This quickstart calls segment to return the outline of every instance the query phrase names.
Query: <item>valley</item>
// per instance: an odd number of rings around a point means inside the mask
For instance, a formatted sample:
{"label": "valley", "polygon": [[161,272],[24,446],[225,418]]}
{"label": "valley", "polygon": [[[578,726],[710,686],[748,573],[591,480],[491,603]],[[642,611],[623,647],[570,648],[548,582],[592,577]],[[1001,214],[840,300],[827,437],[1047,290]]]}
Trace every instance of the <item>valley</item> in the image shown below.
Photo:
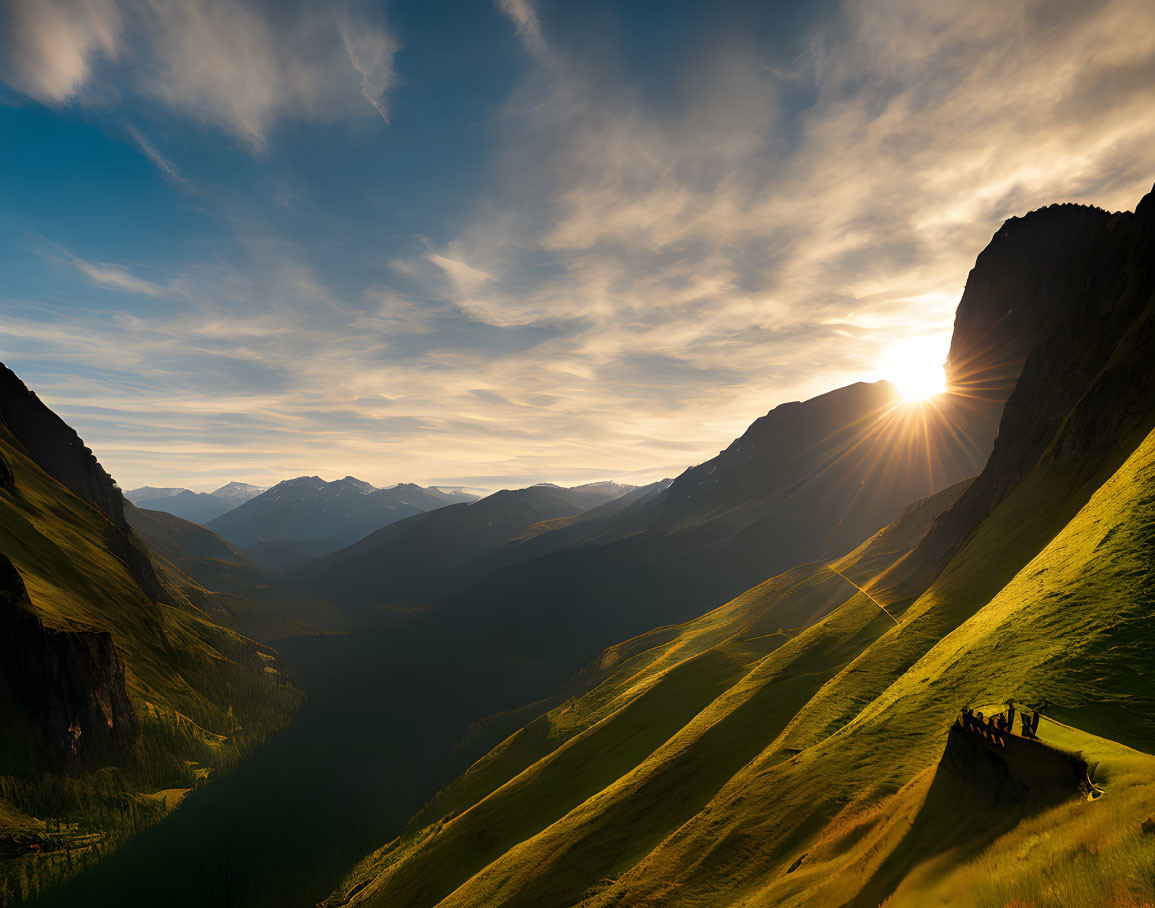
{"label": "valley", "polygon": [[[958,308],[944,395],[910,404],[888,382],[860,383],[772,409],[716,457],[656,484],[537,485],[477,496],[403,483],[382,490],[359,480],[300,477],[257,491],[202,524],[147,504],[181,497],[167,486],[129,503],[78,437],[5,369],[0,403],[4,460],[2,602],[10,636],[0,701],[7,727],[0,786],[4,899],[41,905],[156,904],[386,906],[903,905],[944,902],[979,873],[963,904],[1008,904],[1032,892],[1072,905],[1111,885],[1118,905],[1140,904],[1153,887],[1155,703],[1141,682],[1152,671],[1149,619],[1155,567],[1155,202],[1147,195],[1132,214],[1056,205],[1007,222],[978,258]],[[1013,699],[1041,715],[1037,741],[1012,747],[968,733],[964,705],[992,714]],[[1073,860],[1075,869],[1056,881],[1044,868]]]}

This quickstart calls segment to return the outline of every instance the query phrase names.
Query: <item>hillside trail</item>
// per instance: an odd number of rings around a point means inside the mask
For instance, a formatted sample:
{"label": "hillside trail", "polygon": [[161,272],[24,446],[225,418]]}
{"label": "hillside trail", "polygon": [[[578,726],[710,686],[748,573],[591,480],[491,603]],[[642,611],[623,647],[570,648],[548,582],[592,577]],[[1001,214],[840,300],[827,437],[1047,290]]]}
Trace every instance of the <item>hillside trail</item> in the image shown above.
{"label": "hillside trail", "polygon": [[893,621],[896,625],[900,623],[887,609],[884,605],[859,585],[855,583],[831,565],[827,564],[826,567],[872,601],[884,613]]}

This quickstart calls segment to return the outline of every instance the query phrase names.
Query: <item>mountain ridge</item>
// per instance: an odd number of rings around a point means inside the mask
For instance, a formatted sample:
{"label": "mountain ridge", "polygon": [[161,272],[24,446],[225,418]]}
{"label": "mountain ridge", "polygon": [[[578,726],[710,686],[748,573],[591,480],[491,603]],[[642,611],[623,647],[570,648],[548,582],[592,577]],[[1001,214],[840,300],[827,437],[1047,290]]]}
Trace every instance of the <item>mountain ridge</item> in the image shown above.
{"label": "mountain ridge", "polygon": [[[1155,843],[1145,834],[1155,757],[1126,748],[1155,749],[1151,699],[1133,680],[1151,670],[1150,595],[1155,567],[1155,242],[1147,219],[1155,208],[1149,195],[1136,207],[1142,218],[1048,209],[1043,217],[1072,225],[1075,236],[1051,262],[1034,303],[1047,317],[1022,319],[1023,338],[996,345],[991,370],[973,369],[984,402],[997,401],[1014,375],[992,455],[977,478],[938,493],[937,508],[915,507],[836,562],[799,565],[684,625],[659,628],[607,650],[591,664],[576,697],[514,733],[441,793],[400,838],[371,854],[325,905],[518,905],[574,903],[589,908],[658,904],[930,904],[979,884],[985,904],[1017,904],[1046,888],[1063,904],[1089,904],[1092,892],[1150,893],[1133,869],[1155,861]],[[1041,733],[1052,747],[1081,749],[1114,808],[1080,820],[1078,794],[1001,801],[944,750],[951,722],[964,704],[1004,703],[1011,697],[1048,710]],[[699,482],[678,492],[675,514],[716,500]],[[1101,859],[1076,863],[1060,879],[1046,870],[1084,851]],[[1103,245],[1085,244],[1085,225],[1109,231]],[[980,256],[984,268],[967,283],[979,293],[993,258]]]}
{"label": "mountain ridge", "polygon": [[404,483],[382,490],[352,476],[328,482],[317,476],[301,476],[280,482],[207,523],[209,529],[241,548],[248,548],[263,542],[296,541],[331,539],[335,548],[353,543],[370,533],[395,521],[450,504],[468,500],[469,496]]}

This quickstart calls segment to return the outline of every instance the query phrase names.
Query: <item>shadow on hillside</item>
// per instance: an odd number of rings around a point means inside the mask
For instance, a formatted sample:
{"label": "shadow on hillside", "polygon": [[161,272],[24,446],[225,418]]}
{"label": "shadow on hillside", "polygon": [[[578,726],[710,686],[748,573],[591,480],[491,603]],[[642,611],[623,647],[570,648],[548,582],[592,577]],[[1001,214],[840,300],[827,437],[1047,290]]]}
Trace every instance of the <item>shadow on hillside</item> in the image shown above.
{"label": "shadow on hillside", "polygon": [[[1019,758],[1007,760],[959,729],[953,726],[924,802],[908,831],[855,897],[846,904],[855,908],[873,908],[884,902],[917,866],[950,850],[953,864],[964,864],[1027,817],[1080,794],[1074,773],[1059,781],[1049,765],[1037,772]],[[1052,751],[1055,759],[1069,759],[1059,751]]]}

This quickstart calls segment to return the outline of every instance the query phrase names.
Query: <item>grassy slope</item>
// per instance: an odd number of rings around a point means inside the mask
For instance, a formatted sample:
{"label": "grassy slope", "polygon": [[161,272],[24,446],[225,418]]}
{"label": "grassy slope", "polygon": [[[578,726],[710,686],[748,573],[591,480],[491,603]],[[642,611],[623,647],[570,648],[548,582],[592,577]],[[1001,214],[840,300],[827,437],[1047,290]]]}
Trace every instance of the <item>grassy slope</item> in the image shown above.
{"label": "grassy slope", "polygon": [[[1062,531],[984,607],[941,640],[846,726],[793,756],[780,739],[735,776],[711,804],[593,904],[638,904],[660,889],[667,904],[693,904],[705,897],[733,903],[768,904],[876,904],[907,877],[894,902],[921,906],[951,892],[957,904],[1005,904],[1015,897],[1031,904],[1042,890],[1049,904],[1097,904],[1086,892],[1153,898],[1155,879],[1135,869],[1153,866],[1155,845],[1138,827],[1155,806],[1155,788],[1150,781],[1155,760],[1125,748],[1155,749],[1152,700],[1137,681],[1155,668],[1155,632],[1149,622],[1155,566],[1149,556],[1155,541],[1155,439],[1153,435]],[[1011,697],[1046,706],[1050,716],[1115,740],[1103,742],[1072,731],[1057,737],[1057,743],[1080,747],[1094,763],[1107,795],[1090,804],[1068,802],[1024,816],[980,805],[964,792],[947,811],[926,805],[947,726],[961,703],[1000,703]],[[1077,869],[1048,877],[1048,868],[1070,859]],[[803,853],[806,859],[794,874],[784,872]]]}
{"label": "grassy slope", "polygon": [[157,573],[163,577],[168,588],[177,592],[208,615],[212,621],[263,641],[271,641],[290,636],[330,632],[344,627],[344,618],[334,606],[317,596],[287,587],[272,588],[268,571],[257,565],[242,552],[204,527],[164,512],[142,510],[126,502],[125,512],[130,524],[150,549]]}
{"label": "grassy slope", "polygon": [[[1141,822],[1155,811],[1155,758],[1155,699],[1144,682],[1155,668],[1155,630],[1149,622],[1155,578],[1155,433],[1071,517],[1053,503],[1082,488],[1063,489],[1061,471],[1026,482],[1001,505],[929,590],[912,601],[883,599],[901,619],[897,626],[860,594],[849,599],[808,630],[778,638],[759,656],[754,631],[773,634],[777,608],[832,581],[812,567],[798,568],[670,635],[660,630],[651,649],[631,640],[615,674],[592,692],[514,735],[439,797],[402,838],[369,858],[330,901],[384,905],[566,905],[861,904],[1009,904],[1142,904],[1155,898],[1155,838],[1139,831]],[[946,730],[961,704],[1001,703],[1009,697],[1046,709],[1043,737],[1086,754],[1107,794],[1093,802],[996,804],[940,768]],[[837,566],[857,582],[883,572],[888,560],[875,555],[896,533],[885,531]],[[638,740],[650,729],[659,743]]]}
{"label": "grassy slope", "polygon": [[[24,814],[64,825],[60,846],[83,839],[86,853],[113,845],[142,823],[157,819],[166,806],[148,794],[169,789],[186,789],[235,762],[286,720],[299,696],[274,669],[275,663],[249,640],[215,624],[175,588],[169,588],[171,602],[151,603],[123,564],[104,545],[106,518],[42,471],[4,429],[0,428],[0,450],[16,476],[15,491],[0,492],[0,547],[22,574],[34,608],[46,626],[64,628],[82,626],[110,631],[125,667],[127,690],[142,724],[142,737],[130,763],[78,778],[24,775],[21,753],[8,752],[6,762],[13,774],[0,777],[0,819]],[[33,886],[83,865],[83,857],[74,853],[56,869],[46,853],[35,860],[41,880],[33,880],[26,868],[23,882]]]}
{"label": "grassy slope", "polygon": [[[826,565],[810,563],[775,577],[709,614],[676,628],[661,628],[607,650],[579,683],[593,689],[532,722],[481,760],[413,820],[404,836],[365,860],[332,901],[339,903],[351,892],[354,904],[431,905],[518,844],[597,802],[640,767],[661,764],[669,769],[651,784],[624,789],[618,799],[595,812],[599,831],[588,839],[594,853],[582,852],[580,873],[595,879],[635,860],[704,805],[734,772],[766,746],[807,698],[869,642],[894,623],[872,602]],[[962,487],[939,494],[843,559],[840,569],[853,578],[897,561],[920,538],[928,521],[956,498]],[[628,842],[611,832],[626,815],[644,818]],[[526,883],[525,904],[549,903],[549,896]]]}

